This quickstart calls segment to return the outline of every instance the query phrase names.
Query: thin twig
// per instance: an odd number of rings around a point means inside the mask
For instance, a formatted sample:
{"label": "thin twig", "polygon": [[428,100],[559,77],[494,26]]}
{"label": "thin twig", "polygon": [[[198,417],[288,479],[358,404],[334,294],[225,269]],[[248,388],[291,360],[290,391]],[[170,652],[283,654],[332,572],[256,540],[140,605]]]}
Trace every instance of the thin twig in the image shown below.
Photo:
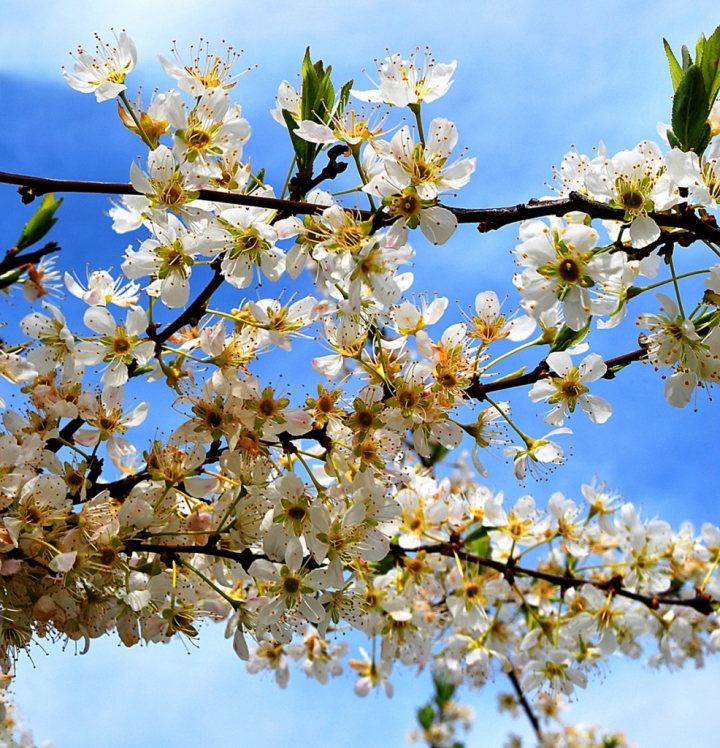
{"label": "thin twig", "polygon": [[522,689],[517,677],[515,670],[512,668],[506,673],[515,691],[518,701],[532,726],[538,740],[542,744],[543,736],[538,717],[533,711]]}

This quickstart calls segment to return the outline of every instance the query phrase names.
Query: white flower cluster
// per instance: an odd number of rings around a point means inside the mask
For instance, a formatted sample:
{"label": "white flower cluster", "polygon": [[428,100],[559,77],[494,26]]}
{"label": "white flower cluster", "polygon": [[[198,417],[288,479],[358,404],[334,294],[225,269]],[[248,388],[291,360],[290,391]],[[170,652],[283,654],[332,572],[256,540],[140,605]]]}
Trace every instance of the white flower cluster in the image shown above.
{"label": "white flower cluster", "polygon": [[[252,129],[230,97],[236,55],[160,63],[179,88],[155,95],[147,110],[124,95],[137,52],[124,31],[114,50],[103,44],[95,57],[80,51],[69,85],[102,101],[119,96],[122,122],[148,146],[145,168],[130,167],[133,189],[110,211],[116,232],[148,231],[138,246],[126,249],[120,278],[101,268],[89,273],[86,286],[66,272],[66,290],[84,305],[84,335],[72,331],[59,304],[46,302],[19,322],[23,339],[0,348],[0,372],[25,398],[3,410],[0,434],[0,662],[8,672],[18,651],[47,636],[89,641],[114,630],[125,645],[196,636],[202,620],[225,621],[234,650],[252,672],[270,669],[284,688],[292,660],[322,684],[350,665],[361,697],[380,685],[390,696],[395,663],[433,670],[446,683],[482,686],[495,671],[517,671],[522,690],[569,694],[614,653],[637,657],[647,648],[654,664],[698,663],[720,648],[719,530],[713,524],[673,531],[664,521],[647,520],[600,485],[583,485],[584,504],[555,492],[543,511],[529,494],[513,500],[479,482],[457,453],[454,472],[441,468],[444,455],[467,439],[476,472],[486,478],[481,450],[500,448],[518,479],[565,462],[564,448],[549,437],[572,433],[564,424],[578,406],[597,425],[608,420],[613,408],[590,388],[640,358],[670,372],[664,390],[670,405],[683,406],[720,376],[720,265],[677,275],[671,252],[700,238],[719,255],[720,232],[705,209],[716,205],[718,142],[702,157],[645,142],[610,159],[601,145],[595,158],[569,153],[560,168],[561,198],[527,205],[515,253],[520,314],[505,313],[495,291],[480,291],[469,314],[430,334],[448,310],[446,296],[411,298],[409,231],[418,228],[433,245],[448,242],[463,214],[439,201],[468,183],[477,163],[471,158],[450,159],[459,139],[454,123],[438,116],[424,129],[421,109],[448,91],[456,65],[394,54],[379,64],[376,90],[344,92],[322,112],[312,104],[327,71],[306,59],[300,91],[283,81],[272,116],[288,130],[298,170],[278,192],[242,157]],[[641,349],[610,361],[587,351],[593,316],[601,330],[617,327],[636,298],[667,283],[676,299],[660,293],[661,313],[640,313]],[[260,354],[291,352],[297,338],[322,342],[307,358],[307,371],[323,378],[302,403],[260,379],[256,363]],[[179,422],[142,449],[126,435],[152,412],[148,401],[125,407],[125,390],[171,388]],[[509,401],[494,401],[495,393],[518,387],[551,406],[543,420],[555,429],[539,438],[520,430]],[[17,282],[30,302],[56,290],[58,272],[40,262],[0,272],[3,288]],[[416,119],[383,140],[389,115],[348,108],[348,98],[405,109]],[[707,275],[704,295],[686,316],[678,281],[699,273]],[[373,654],[347,659],[349,646],[335,635],[351,627],[374,641]],[[353,186],[331,193],[324,188],[353,164]],[[265,291],[282,278],[298,287],[288,301]],[[661,245],[669,275],[643,288],[637,278],[658,276]],[[603,246],[594,219],[608,218],[611,241]],[[522,368],[503,374],[504,361],[517,354]],[[523,356],[541,347],[541,362],[531,369]],[[366,203],[347,207],[338,198],[349,193]]]}

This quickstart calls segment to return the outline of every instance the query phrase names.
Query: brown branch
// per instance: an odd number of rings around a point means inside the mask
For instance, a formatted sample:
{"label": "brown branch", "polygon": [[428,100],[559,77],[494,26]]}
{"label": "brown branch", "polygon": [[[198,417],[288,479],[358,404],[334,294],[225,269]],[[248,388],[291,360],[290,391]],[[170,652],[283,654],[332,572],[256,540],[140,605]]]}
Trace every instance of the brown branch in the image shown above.
{"label": "brown branch", "polygon": [[260,559],[269,560],[265,554],[255,554],[248,550],[236,551],[220,548],[214,543],[198,546],[166,545],[142,542],[141,540],[127,540],[126,547],[129,552],[151,552],[161,554],[204,554],[232,560],[238,562],[246,571],[254,561]]}
{"label": "brown branch", "polygon": [[[618,574],[606,580],[583,579],[569,575],[561,575],[517,566],[512,559],[506,563],[475,555],[459,548],[456,543],[448,543],[435,544],[414,549],[413,552],[436,553],[453,558],[458,558],[486,568],[496,571],[513,584],[516,576],[523,576],[546,581],[562,589],[575,588],[588,584],[606,592],[640,602],[653,610],[657,610],[661,604],[692,608],[705,615],[710,615],[713,611],[712,598],[705,593],[697,592],[694,598],[686,599],[661,595],[651,596],[633,592],[622,587],[622,577]],[[129,540],[125,543],[128,551],[163,553],[167,554],[182,553],[199,553],[238,561],[246,570],[255,559],[268,559],[265,554],[254,554],[248,550],[234,551],[217,547],[218,535],[214,541],[204,545],[166,545],[146,543],[141,540]],[[409,552],[392,543],[389,551],[397,558],[406,558]],[[309,565],[314,566],[313,558],[309,558]]]}
{"label": "brown branch", "polygon": [[543,736],[538,718],[533,711],[522,689],[515,670],[511,667],[506,673],[515,691],[518,701],[526,715],[535,733],[538,740],[542,744]]}
{"label": "brown branch", "polygon": [[[505,378],[485,384],[476,382],[466,388],[465,393],[470,397],[479,401],[483,401],[488,393],[533,384],[540,380],[549,376],[551,372],[544,359],[535,369],[527,373],[513,377]],[[612,379],[621,368],[635,361],[640,361],[646,354],[644,347],[636,350],[605,361],[607,369],[602,378]]]}
{"label": "brown branch", "polygon": [[[120,183],[51,179],[3,172],[0,170],[0,183],[19,185],[25,202],[31,202],[35,197],[51,192],[60,192],[102,194],[143,195],[129,183]],[[198,199],[227,204],[286,211],[293,214],[316,214],[326,210],[328,206],[312,203],[205,189],[197,190]],[[371,211],[359,211],[355,209],[347,209],[360,214],[364,220],[372,216]]]}
{"label": "brown branch", "polygon": [[77,417],[72,419],[60,430],[57,438],[48,439],[45,448],[50,451],[57,452],[65,445],[63,442],[68,442],[72,443],[72,439],[74,435],[82,426],[85,422],[83,418]]}
{"label": "brown branch", "polygon": [[[478,223],[478,230],[483,233],[495,230],[507,225],[521,221],[555,215],[561,216],[574,211],[582,212],[593,218],[620,221],[625,221],[625,211],[591,199],[577,192],[571,192],[568,197],[551,200],[532,199],[526,203],[513,206],[490,209],[473,209],[451,208],[459,223]],[[665,213],[650,212],[646,214],[660,226],[687,230],[692,232],[700,238],[716,242],[720,241],[720,231],[714,218],[709,216],[702,219],[686,206],[681,206],[681,212]]]}
{"label": "brown branch", "polygon": [[156,352],[158,356],[162,349],[162,345],[173,335],[186,325],[198,323],[205,313],[206,307],[212,296],[220,287],[225,279],[222,273],[220,259],[215,259],[212,264],[214,272],[213,277],[207,285],[179,316],[159,333],[153,337],[156,347]]}
{"label": "brown branch", "polygon": [[24,254],[19,254],[16,248],[7,251],[4,259],[0,263],[0,275],[4,274],[24,265],[36,264],[45,256],[61,249],[55,241],[51,241],[41,248]]}
{"label": "brown branch", "polygon": [[[548,582],[563,589],[576,588],[589,584],[601,590],[642,603],[652,610],[658,609],[661,604],[692,608],[705,615],[713,613],[712,598],[704,593],[697,591],[694,598],[686,599],[661,595],[652,596],[633,592],[622,587],[622,577],[618,574],[606,580],[583,579],[569,575],[560,575],[515,565],[512,559],[506,563],[475,555],[456,547],[456,543],[439,543],[414,549],[428,553],[437,553],[450,557],[457,557],[461,559],[498,572],[512,585],[516,576],[524,576]],[[399,553],[406,554],[400,548]]]}
{"label": "brown branch", "polygon": [[[458,223],[477,223],[479,231],[485,233],[516,222],[554,215],[561,216],[573,211],[583,212],[593,218],[620,221],[625,221],[625,211],[587,197],[577,192],[571,192],[568,197],[548,200],[532,199],[528,202],[506,207],[473,209],[443,206],[455,215]],[[19,185],[19,191],[24,202],[30,202],[37,196],[50,192],[61,192],[134,195],[140,193],[130,183],[120,183],[51,179],[4,172],[0,172],[0,183]],[[297,201],[203,189],[198,191],[198,199],[229,204],[264,208],[281,211],[285,214],[313,214],[323,212],[328,206]],[[698,238],[720,243],[720,230],[713,216],[698,217],[685,203],[678,211],[670,213],[651,212],[647,214],[660,226],[685,230],[691,234],[683,243],[690,243]],[[377,217],[378,213],[349,208],[364,220]]]}

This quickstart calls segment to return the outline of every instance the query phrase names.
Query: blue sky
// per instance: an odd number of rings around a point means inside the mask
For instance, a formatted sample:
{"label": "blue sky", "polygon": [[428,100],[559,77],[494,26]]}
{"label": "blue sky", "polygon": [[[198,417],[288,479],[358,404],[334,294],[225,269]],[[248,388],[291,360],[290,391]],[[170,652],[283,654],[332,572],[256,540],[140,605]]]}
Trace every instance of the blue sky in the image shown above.
{"label": "blue sky", "polygon": [[[167,87],[155,55],[168,55],[172,39],[183,54],[201,36],[216,45],[222,39],[245,51],[240,65],[259,65],[233,89],[254,132],[246,152],[278,185],[284,177],[287,153],[274,147],[283,134],[268,115],[280,80],[293,80],[305,47],[334,67],[337,82],[352,78],[364,89],[362,69],[374,72],[373,58],[427,44],[439,61],[459,60],[455,83],[446,97],[430,107],[425,117],[446,116],[457,123],[461,142],[478,161],[478,169],[456,204],[473,207],[512,204],[549,193],[543,185],[572,143],[586,153],[603,138],[610,153],[656,137],[655,124],[669,119],[671,89],[661,42],[665,35],[676,49],[720,23],[716,2],[445,2],[388,3],[368,0],[340,3],[213,1],[204,4],[176,1],[101,3],[2,0],[0,12],[0,109],[5,117],[0,169],[63,178],[126,180],[130,162],[140,151],[137,142],[119,126],[112,103],[100,105],[66,87],[58,70],[78,43],[90,48],[94,31],[109,39],[109,27],[126,28],[137,44],[141,60],[129,86]],[[396,698],[355,698],[350,675],[322,688],[295,671],[285,693],[267,679],[248,676],[217,628],[207,626],[197,649],[180,644],[126,650],[110,640],[94,643],[88,656],[51,646],[18,663],[17,700],[39,739],[53,738],[59,748],[94,746],[236,746],[263,741],[271,745],[297,740],[309,745],[400,746],[413,722],[413,710],[428,697],[428,681],[408,672],[395,678]],[[577,498],[580,484],[597,473],[651,515],[658,513],[676,525],[685,520],[720,524],[716,487],[720,481],[715,445],[720,434],[715,403],[700,395],[697,410],[673,411],[664,404],[661,379],[647,367],[637,367],[597,391],[612,401],[615,415],[601,428],[574,417],[573,459],[548,482],[526,486],[542,504],[558,488]],[[720,728],[716,704],[719,665],[669,676],[618,661],[579,698],[571,718],[625,730],[634,742],[644,746],[711,745]],[[515,300],[510,282],[516,228],[482,236],[466,226],[442,249],[416,241],[416,291],[436,290],[467,307],[478,291],[493,288]],[[67,196],[56,234],[66,259],[82,276],[86,262],[118,265],[129,238],[111,233],[105,197]],[[479,713],[468,746],[500,746],[507,728],[522,732],[525,726],[495,716],[493,688],[465,696]],[[2,187],[2,242],[10,247],[29,208],[21,206],[10,187]],[[593,349],[609,357],[634,349],[638,335],[633,324],[616,336],[594,336]],[[500,461],[490,479],[514,498],[523,492]],[[26,311],[21,300],[2,312],[9,320]]]}

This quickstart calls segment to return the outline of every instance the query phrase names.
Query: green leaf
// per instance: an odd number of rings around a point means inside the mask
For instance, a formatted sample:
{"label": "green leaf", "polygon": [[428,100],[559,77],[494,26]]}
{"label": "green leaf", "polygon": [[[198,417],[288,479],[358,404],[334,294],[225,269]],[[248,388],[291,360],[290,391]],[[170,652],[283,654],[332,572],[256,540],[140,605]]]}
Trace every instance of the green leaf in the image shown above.
{"label": "green leaf", "polygon": [[455,685],[452,684],[443,679],[435,678],[434,681],[436,692],[435,701],[441,708],[450,701],[456,689]]}
{"label": "green leaf", "polygon": [[550,352],[564,351],[582,341],[586,336],[589,330],[590,324],[590,318],[587,323],[580,331],[575,331],[564,324],[559,331],[550,347]]}
{"label": "green leaf", "polygon": [[43,199],[39,207],[35,213],[24,227],[18,240],[15,246],[18,252],[34,244],[44,237],[54,225],[59,220],[53,216],[62,202],[63,198],[55,200],[53,193],[48,193]]}
{"label": "green leaf", "polygon": [[354,80],[350,80],[343,85],[340,92],[337,109],[337,115],[341,115],[347,105]]}
{"label": "green leaf", "polygon": [[663,43],[666,55],[668,60],[673,88],[676,92],[683,78],[683,70],[680,64],[677,60],[669,44],[666,39],[663,39]]}
{"label": "green leaf", "polygon": [[693,148],[694,152],[700,157],[708,146],[711,138],[711,128],[709,122],[706,121],[700,134]]}
{"label": "green leaf", "polygon": [[706,41],[704,34],[701,34],[696,44],[696,56],[695,63],[698,67],[702,67],[703,56],[705,51]]}
{"label": "green leaf", "polygon": [[701,68],[706,89],[708,96],[708,107],[711,109],[720,88],[720,25],[704,44],[702,59],[695,62]]}
{"label": "green leaf", "polygon": [[670,146],[674,148],[681,148],[681,144],[679,140],[675,135],[672,129],[668,129],[666,133]]}
{"label": "green leaf", "polygon": [[490,551],[490,539],[488,533],[489,528],[485,527],[479,527],[470,532],[464,539],[464,545],[467,550],[474,555],[480,558],[485,558],[489,557]]}
{"label": "green leaf", "polygon": [[685,72],[683,79],[674,96],[671,122],[673,132],[682,145],[682,150],[687,151],[693,149],[699,140],[707,120],[709,111],[707,94],[701,69],[692,64]]}
{"label": "green leaf", "polygon": [[0,275],[0,290],[2,290],[17,282],[25,271],[26,268],[20,267]]}
{"label": "green leaf", "polygon": [[378,575],[382,575],[387,573],[396,567],[397,563],[396,557],[391,552],[382,559],[376,562],[370,563],[374,573]]}
{"label": "green leaf", "polygon": [[489,558],[490,554],[490,540],[489,536],[485,536],[485,537],[477,540],[468,546],[468,548],[473,554],[479,558]]}
{"label": "green leaf", "polygon": [[434,718],[434,711],[431,705],[428,704],[417,710],[417,714],[418,722],[425,731],[429,730],[432,725]]}
{"label": "green leaf", "polygon": [[683,45],[681,51],[682,61],[682,65],[683,71],[687,71],[687,70],[693,63],[692,58],[687,47],[688,46]]}

